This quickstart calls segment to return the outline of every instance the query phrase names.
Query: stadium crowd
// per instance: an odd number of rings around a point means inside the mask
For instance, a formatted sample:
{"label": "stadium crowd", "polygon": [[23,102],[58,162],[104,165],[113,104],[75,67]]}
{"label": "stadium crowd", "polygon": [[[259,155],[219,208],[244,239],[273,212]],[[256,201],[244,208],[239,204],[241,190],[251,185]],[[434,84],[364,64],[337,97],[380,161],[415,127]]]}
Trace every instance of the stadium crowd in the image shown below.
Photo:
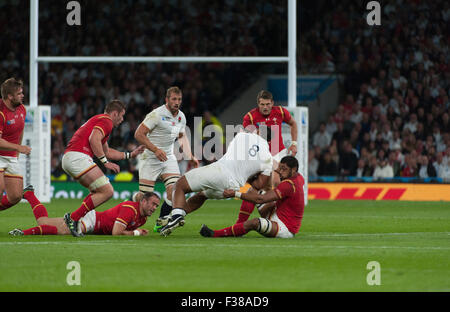
{"label": "stadium crowd", "polygon": [[332,12],[317,21],[301,39],[299,60],[301,72],[341,74],[344,78],[341,90],[343,94],[336,111],[325,119],[311,137],[312,147],[309,152],[309,177],[327,176],[388,178],[397,177],[411,177],[420,178],[437,177],[450,182],[450,106],[449,29],[450,7],[447,1],[417,1],[384,1],[382,9],[382,26],[368,26],[361,14],[365,8],[350,1],[339,1],[334,3]]}
{"label": "stadium crowd", "polygon": [[[286,54],[286,7],[274,0],[261,2],[230,0],[209,2],[204,0],[144,1],[79,1],[82,9],[82,26],[76,27],[67,26],[65,5],[58,1],[49,0],[40,2],[39,21],[39,55],[44,56],[258,56]],[[52,159],[53,177],[64,175],[60,165],[63,151],[74,132],[90,117],[103,111],[106,104],[115,97],[127,103],[127,112],[121,126],[113,132],[109,144],[120,149],[130,149],[135,145],[134,132],[145,115],[163,103],[166,89],[174,84],[183,90],[183,111],[186,115],[189,127],[193,126],[193,118],[227,104],[234,91],[248,84],[249,79],[253,79],[259,69],[256,64],[190,63],[128,63],[124,64],[47,63],[39,65],[39,104],[52,105]],[[2,81],[11,76],[21,77],[27,86],[28,68],[28,38],[21,28],[29,24],[29,10],[27,1],[10,1],[0,5],[0,20],[9,22],[0,25],[4,31],[0,44],[12,47],[3,53],[0,75]],[[121,168],[136,174],[135,163],[122,162]]]}
{"label": "stadium crowd", "polygon": [[[383,2],[382,26],[368,26],[361,14],[366,11],[364,4],[348,0],[316,1],[321,7],[333,7],[319,19],[309,17],[309,25],[299,38],[298,49],[299,73],[337,73],[343,76],[342,99],[336,111],[310,136],[312,145],[309,152],[309,176],[406,177],[439,177],[450,180],[450,126],[448,29],[450,6],[445,0],[427,1],[416,0],[412,1],[389,0]],[[59,1],[48,0],[40,3],[39,55],[116,56],[164,55],[169,56],[251,56],[286,55],[286,6],[276,0],[256,1],[224,0],[209,3],[205,0],[140,1],[103,1],[80,1],[85,17],[81,27],[66,26],[66,12]],[[55,64],[39,64],[39,104],[52,105],[52,165],[54,178],[63,175],[60,163],[64,149],[75,130],[94,114],[101,113],[109,99],[119,98],[128,105],[124,121],[111,137],[110,146],[131,150],[135,146],[134,131],[145,115],[163,102],[165,89],[175,84],[183,90],[183,110],[191,128],[193,117],[227,104],[233,93],[257,75],[260,66],[249,64],[188,63],[112,64]],[[0,4],[0,22],[1,37],[0,44],[10,49],[1,51],[0,81],[14,76],[22,78],[27,86],[29,57],[28,33],[23,31],[29,24],[29,1],[5,1]],[[136,175],[135,164],[124,162],[120,166]]]}

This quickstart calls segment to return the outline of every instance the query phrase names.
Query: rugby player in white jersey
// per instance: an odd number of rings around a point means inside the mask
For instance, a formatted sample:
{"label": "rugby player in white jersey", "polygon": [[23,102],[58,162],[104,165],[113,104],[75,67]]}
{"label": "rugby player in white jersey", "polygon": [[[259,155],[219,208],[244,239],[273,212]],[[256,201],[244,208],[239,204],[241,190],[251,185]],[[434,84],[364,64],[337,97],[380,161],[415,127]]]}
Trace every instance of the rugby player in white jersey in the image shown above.
{"label": "rugby player in white jersey", "polygon": [[135,137],[138,142],[147,148],[141,156],[139,164],[139,193],[134,197],[135,201],[139,199],[140,194],[149,192],[153,192],[156,181],[159,179],[164,183],[167,193],[167,197],[161,207],[160,216],[154,228],[155,232],[159,230],[161,220],[168,216],[172,209],[172,189],[174,185],[180,177],[180,172],[177,159],[174,153],[174,143],[177,138],[184,154],[194,167],[198,167],[199,163],[197,159],[192,155],[190,144],[185,134],[186,119],[184,114],[180,109],[182,102],[182,91],[177,87],[172,87],[167,90],[165,100],[165,104],[157,108],[150,112],[136,130]]}
{"label": "rugby player in white jersey", "polygon": [[[252,184],[255,189],[261,189],[271,183],[271,176],[273,169],[274,163],[267,140],[270,140],[271,132],[267,127],[260,126],[256,132],[250,132],[246,131],[238,133],[229,145],[226,154],[216,162],[204,167],[194,169],[188,172],[178,180],[175,186],[173,197],[173,209],[167,224],[160,231],[161,235],[166,236],[170,234],[176,227],[183,226],[185,222],[184,217],[189,213],[197,209],[208,199],[224,199],[223,191],[227,189],[231,189],[238,191],[249,179],[253,179]],[[185,195],[192,192],[198,192],[186,202]]]}

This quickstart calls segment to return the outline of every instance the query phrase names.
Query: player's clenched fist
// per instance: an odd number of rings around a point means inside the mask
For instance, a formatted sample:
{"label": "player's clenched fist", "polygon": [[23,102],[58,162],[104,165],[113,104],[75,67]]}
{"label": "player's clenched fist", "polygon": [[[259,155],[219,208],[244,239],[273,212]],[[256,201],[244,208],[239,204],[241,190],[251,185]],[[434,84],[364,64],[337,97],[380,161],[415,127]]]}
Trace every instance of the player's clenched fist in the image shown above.
{"label": "player's clenched fist", "polygon": [[24,145],[20,146],[19,145],[18,152],[23,154],[28,155],[31,153],[32,148],[28,146]]}

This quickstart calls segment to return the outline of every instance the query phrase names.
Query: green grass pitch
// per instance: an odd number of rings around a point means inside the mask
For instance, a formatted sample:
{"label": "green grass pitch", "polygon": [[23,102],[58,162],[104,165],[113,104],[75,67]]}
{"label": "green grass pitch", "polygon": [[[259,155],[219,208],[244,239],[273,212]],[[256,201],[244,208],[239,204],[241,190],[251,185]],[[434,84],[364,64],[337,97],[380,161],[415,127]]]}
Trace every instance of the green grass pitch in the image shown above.
{"label": "green grass pitch", "polygon": [[[209,292],[262,291],[268,292],[335,291],[450,291],[450,203],[410,202],[341,201],[310,201],[306,208],[300,233],[290,240],[264,238],[253,231],[242,238],[203,238],[198,234],[202,222],[214,229],[230,226],[237,218],[240,200],[208,201],[196,212],[186,217],[186,226],[177,229],[167,238],[152,232],[146,237],[87,236],[81,239],[68,236],[43,236],[9,237],[8,231],[17,227],[25,229],[36,225],[29,204],[21,204],[0,213],[0,291],[148,291],[152,292],[205,291]],[[50,217],[60,217],[78,207],[82,200],[55,200],[47,206]],[[81,286],[69,286],[66,280],[71,271],[66,265],[71,261],[78,261],[81,269]],[[381,285],[368,285],[367,276],[373,271],[366,266],[371,261],[378,261]],[[148,221],[144,228],[152,229],[159,210]],[[110,208],[119,201],[109,201],[98,210]]]}

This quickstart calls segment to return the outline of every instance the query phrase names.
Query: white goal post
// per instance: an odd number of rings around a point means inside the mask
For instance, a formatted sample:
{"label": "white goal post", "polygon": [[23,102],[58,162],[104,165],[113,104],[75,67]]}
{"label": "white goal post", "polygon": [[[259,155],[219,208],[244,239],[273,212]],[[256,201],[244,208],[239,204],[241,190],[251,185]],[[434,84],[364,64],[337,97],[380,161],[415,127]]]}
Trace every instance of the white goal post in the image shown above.
{"label": "white goal post", "polygon": [[[120,56],[106,57],[52,56],[39,56],[38,44],[39,24],[39,0],[30,0],[30,59],[29,104],[31,109],[38,108],[38,67],[39,63],[144,63],[148,62],[159,63],[169,63],[174,62],[181,63],[185,62],[190,63],[226,62],[257,63],[288,63],[288,108],[294,111],[297,107],[297,63],[296,59],[297,51],[297,16],[296,12],[297,8],[296,0],[288,0],[288,56],[254,57],[145,57]],[[304,167],[306,158],[306,165],[308,156],[306,150],[306,155],[300,155],[297,157],[303,165],[302,171],[306,169],[306,172],[300,172],[307,178],[307,168]],[[50,159],[44,159],[41,152],[37,163],[45,164],[46,169],[49,166]],[[303,136],[299,136],[299,145],[308,147],[308,138]],[[49,189],[51,185],[46,185],[45,189]],[[49,180],[44,183],[50,184]],[[38,118],[37,122],[41,122]]]}

